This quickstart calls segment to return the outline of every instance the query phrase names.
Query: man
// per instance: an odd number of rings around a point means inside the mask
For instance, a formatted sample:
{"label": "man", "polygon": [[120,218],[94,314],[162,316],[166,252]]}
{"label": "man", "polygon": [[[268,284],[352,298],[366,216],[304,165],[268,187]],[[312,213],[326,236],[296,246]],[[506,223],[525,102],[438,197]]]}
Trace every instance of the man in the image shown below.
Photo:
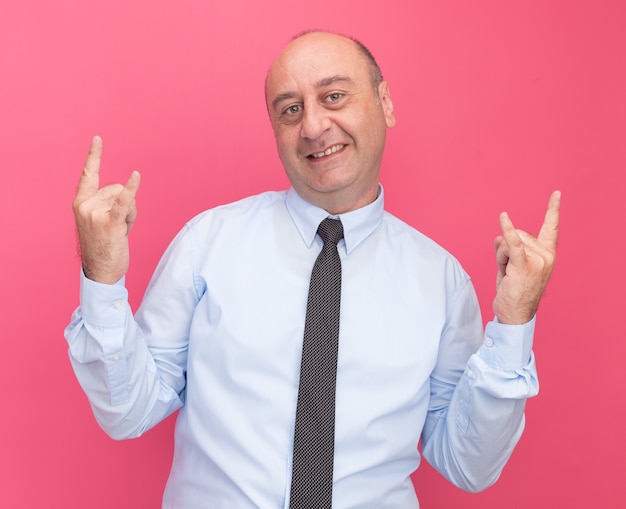
{"label": "man", "polygon": [[[114,438],[136,437],[178,409],[174,461],[162,503],[164,508],[288,508],[295,491],[292,485],[294,438],[309,279],[322,244],[317,225],[328,216],[341,221],[344,238],[336,242],[341,264],[341,298],[336,387],[332,505],[336,508],[415,508],[419,505],[409,476],[419,465],[418,439],[429,462],[453,483],[471,492],[484,489],[496,480],[523,431],[525,400],[538,392],[532,347],[535,312],[554,265],[561,193],[553,192],[538,239],[515,228],[505,213],[500,216],[502,234],[495,242],[498,270],[493,322],[483,331],[477,300],[470,280],[455,259],[437,245],[383,210],[384,194],[378,180],[387,129],[395,124],[389,89],[371,55],[359,42],[333,34],[313,31],[293,39],[273,64],[266,79],[266,100],[278,152],[293,188],[283,193],[267,193],[207,211],[187,223],[162,258],[136,315],[131,314],[123,284],[128,265],[128,234],[136,216],[135,199],[140,175],[134,171],[127,183],[98,189],[102,140],[94,137],[74,203],[82,257],[81,304],[66,331],[72,364],[101,426]],[[313,501],[301,507],[322,507]]]}

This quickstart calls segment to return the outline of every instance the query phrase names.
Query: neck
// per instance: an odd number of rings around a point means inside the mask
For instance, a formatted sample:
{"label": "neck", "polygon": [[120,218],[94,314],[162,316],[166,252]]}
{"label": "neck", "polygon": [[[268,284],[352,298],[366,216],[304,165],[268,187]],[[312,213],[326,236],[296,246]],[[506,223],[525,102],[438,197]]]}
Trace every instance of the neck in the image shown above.
{"label": "neck", "polygon": [[375,201],[379,193],[379,184],[377,183],[364,192],[355,193],[354,195],[348,195],[344,192],[315,193],[301,193],[296,189],[303,199],[325,210],[331,215],[338,215],[347,213],[364,207]]}

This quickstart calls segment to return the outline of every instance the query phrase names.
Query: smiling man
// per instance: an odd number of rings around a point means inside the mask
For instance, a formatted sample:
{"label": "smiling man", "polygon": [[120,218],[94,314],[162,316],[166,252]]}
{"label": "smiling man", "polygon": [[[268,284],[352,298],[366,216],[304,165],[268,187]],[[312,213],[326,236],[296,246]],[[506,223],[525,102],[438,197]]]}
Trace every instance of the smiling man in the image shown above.
{"label": "smiling man", "polygon": [[310,33],[295,40],[279,57],[270,70],[266,83],[266,97],[269,115],[276,138],[278,153],[291,183],[301,197],[335,214],[351,211],[373,202],[377,194],[380,167],[386,138],[386,129],[394,125],[393,107],[387,82],[383,81],[375,62],[370,62],[366,52],[354,41],[324,33]]}
{"label": "smiling man", "polygon": [[125,185],[98,187],[102,140],[94,137],[74,203],[82,259],[81,300],[66,331],[72,365],[101,426],[115,439],[137,437],[178,409],[174,461],[163,499],[163,508],[417,508],[419,504],[409,475],[420,465],[419,439],[426,459],[452,483],[468,491],[482,490],[495,482],[523,431],[525,400],[538,392],[532,345],[536,310],[554,265],[559,217],[560,192],[552,194],[538,238],[515,228],[505,213],[500,216],[502,235],[496,238],[497,292],[494,302],[495,319],[484,329],[471,279],[449,253],[408,225],[384,211],[384,191],[378,180],[387,129],[395,124],[389,88],[369,51],[356,40],[324,32],[309,32],[294,39],[275,60],[266,78],[266,103],[279,155],[292,187],[287,191],[266,193],[206,211],[187,223],[163,256],[136,314],[132,315],[123,281],[128,268],[128,235],[135,218],[139,174],[134,172]]}

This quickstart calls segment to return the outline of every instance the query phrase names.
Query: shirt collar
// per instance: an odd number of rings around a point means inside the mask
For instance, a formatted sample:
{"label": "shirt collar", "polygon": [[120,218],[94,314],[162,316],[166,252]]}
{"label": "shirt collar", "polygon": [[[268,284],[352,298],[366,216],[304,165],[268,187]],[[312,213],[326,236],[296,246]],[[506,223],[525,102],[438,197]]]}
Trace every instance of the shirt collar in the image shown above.
{"label": "shirt collar", "polygon": [[375,230],[382,220],[384,208],[384,191],[380,183],[377,198],[371,203],[361,208],[339,215],[330,215],[327,211],[308,202],[298,195],[293,187],[287,191],[286,202],[287,209],[306,246],[311,247],[316,235],[319,224],[322,220],[328,217],[341,220],[344,231],[344,242],[346,251],[348,255]]}

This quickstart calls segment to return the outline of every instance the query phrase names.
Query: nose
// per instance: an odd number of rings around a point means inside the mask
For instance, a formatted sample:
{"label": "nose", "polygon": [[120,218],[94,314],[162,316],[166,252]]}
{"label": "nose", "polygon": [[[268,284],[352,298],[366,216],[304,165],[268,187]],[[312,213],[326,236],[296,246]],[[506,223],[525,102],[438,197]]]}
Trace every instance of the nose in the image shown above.
{"label": "nose", "polygon": [[330,128],[331,124],[331,120],[326,110],[320,105],[314,102],[305,106],[301,123],[300,136],[311,140],[317,140],[324,132]]}

